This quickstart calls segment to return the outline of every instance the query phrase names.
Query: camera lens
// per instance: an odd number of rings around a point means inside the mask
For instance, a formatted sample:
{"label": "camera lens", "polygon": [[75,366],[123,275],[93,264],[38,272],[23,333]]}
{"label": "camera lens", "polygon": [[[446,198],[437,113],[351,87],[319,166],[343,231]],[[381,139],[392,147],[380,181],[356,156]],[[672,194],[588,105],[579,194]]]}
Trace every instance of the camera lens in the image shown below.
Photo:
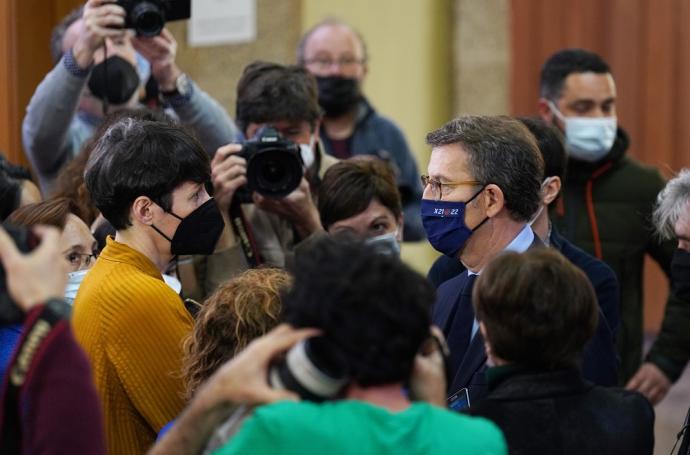
{"label": "camera lens", "polygon": [[286,196],[298,187],[303,174],[301,160],[293,154],[283,149],[273,148],[267,148],[257,153],[253,156],[248,164],[247,174],[249,182],[249,185],[252,189],[265,196],[278,198]]}
{"label": "camera lens", "polygon": [[150,37],[159,35],[164,26],[165,20],[163,12],[156,4],[148,1],[142,1],[134,6],[131,12],[131,21],[136,31],[137,35],[146,37]]}

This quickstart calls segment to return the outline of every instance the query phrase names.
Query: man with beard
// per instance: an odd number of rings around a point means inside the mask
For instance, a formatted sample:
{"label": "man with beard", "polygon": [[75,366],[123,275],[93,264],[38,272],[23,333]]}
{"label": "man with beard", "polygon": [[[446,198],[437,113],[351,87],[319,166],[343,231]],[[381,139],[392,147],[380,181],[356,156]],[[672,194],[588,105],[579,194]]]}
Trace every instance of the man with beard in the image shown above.
{"label": "man with beard", "polygon": [[303,36],[297,51],[298,64],[302,65],[316,77],[319,93],[319,103],[325,112],[319,133],[328,153],[343,160],[354,155],[373,155],[390,162],[395,166],[405,215],[404,240],[418,240],[425,237],[419,214],[422,189],[420,185],[417,165],[401,130],[390,120],[378,114],[361,92],[361,84],[368,70],[366,46],[360,35],[346,24],[332,19],[328,19],[316,25]]}

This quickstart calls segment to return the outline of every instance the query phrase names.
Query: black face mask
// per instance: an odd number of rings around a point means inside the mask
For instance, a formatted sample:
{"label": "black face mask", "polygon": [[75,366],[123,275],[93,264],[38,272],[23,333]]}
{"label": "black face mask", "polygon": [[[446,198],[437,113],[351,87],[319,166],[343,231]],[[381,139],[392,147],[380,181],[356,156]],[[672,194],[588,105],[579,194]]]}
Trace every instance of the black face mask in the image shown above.
{"label": "black face mask", "polygon": [[163,234],[159,229],[152,225],[153,229],[166,239],[171,242],[171,253],[174,255],[209,255],[213,252],[224,227],[224,222],[221,214],[213,198],[211,198],[192,212],[186,218],[181,218],[170,211],[169,213],[181,221],[174,234],[172,239]]}
{"label": "black face mask", "polygon": [[139,86],[140,80],[135,67],[126,60],[118,56],[111,56],[102,62],[94,66],[88,84],[89,89],[94,96],[102,100],[106,100],[108,104],[118,105],[125,103],[130,100]]}
{"label": "black face mask", "polygon": [[343,115],[355,106],[362,98],[359,87],[359,82],[355,79],[332,76],[323,77],[317,76],[316,78],[318,89],[319,103],[324,110],[327,117],[337,117]]}

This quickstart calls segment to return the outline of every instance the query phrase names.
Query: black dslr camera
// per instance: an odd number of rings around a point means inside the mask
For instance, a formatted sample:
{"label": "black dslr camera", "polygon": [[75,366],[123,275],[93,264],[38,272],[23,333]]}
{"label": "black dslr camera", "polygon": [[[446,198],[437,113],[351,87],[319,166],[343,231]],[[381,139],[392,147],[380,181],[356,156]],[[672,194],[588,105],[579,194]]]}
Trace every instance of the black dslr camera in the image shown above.
{"label": "black dslr camera", "polygon": [[166,22],[184,19],[188,19],[191,14],[191,0],[117,0],[117,4],[123,7],[126,11],[125,28],[134,28],[138,36],[151,37],[160,34]]}
{"label": "black dslr camera", "polygon": [[[24,313],[11,298],[8,291],[5,271],[0,263],[0,325],[7,325],[19,323],[24,319]],[[23,253],[27,253],[33,250],[40,242],[39,238],[32,233],[28,228],[15,226],[7,223],[3,223],[3,227],[16,244],[18,249]],[[42,279],[38,276],[37,279]]]}
{"label": "black dslr camera", "polygon": [[246,159],[247,163],[247,185],[235,192],[241,202],[251,202],[251,193],[255,191],[264,196],[275,198],[285,197],[298,187],[303,176],[303,163],[299,145],[282,137],[274,127],[264,127],[257,134],[254,139],[247,141],[238,155]]}

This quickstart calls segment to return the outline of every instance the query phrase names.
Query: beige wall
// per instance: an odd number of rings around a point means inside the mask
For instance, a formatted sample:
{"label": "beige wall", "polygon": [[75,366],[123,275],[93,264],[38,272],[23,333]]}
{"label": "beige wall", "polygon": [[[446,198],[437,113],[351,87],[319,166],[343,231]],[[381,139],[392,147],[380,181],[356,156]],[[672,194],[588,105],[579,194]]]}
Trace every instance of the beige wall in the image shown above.
{"label": "beige wall", "polygon": [[506,114],[510,113],[509,100],[509,70],[510,66],[509,27],[509,7],[508,0],[456,0],[455,7],[453,34],[454,75],[453,79],[455,88],[454,111],[456,115],[469,114],[482,114],[489,115]]}
{"label": "beige wall", "polygon": [[253,60],[264,60],[282,63],[293,63],[296,48],[301,32],[301,0],[257,0],[257,39],[249,43],[191,48],[187,45],[187,22],[168,24],[178,43],[178,65],[186,72],[205,90],[218,99],[234,119],[235,91],[237,82],[244,67]]}

